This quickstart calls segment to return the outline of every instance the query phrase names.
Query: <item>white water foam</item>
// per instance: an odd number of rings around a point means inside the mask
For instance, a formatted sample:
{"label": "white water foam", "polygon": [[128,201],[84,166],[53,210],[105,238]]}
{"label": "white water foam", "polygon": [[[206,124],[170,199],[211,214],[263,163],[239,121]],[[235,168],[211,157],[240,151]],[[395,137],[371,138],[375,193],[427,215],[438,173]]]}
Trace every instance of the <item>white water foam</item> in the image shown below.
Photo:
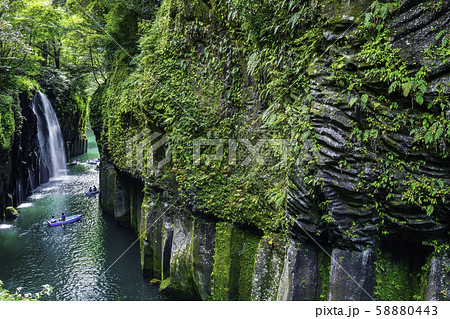
{"label": "white water foam", "polygon": [[32,203],[23,203],[17,207],[18,209],[27,208],[34,206],[34,204]]}

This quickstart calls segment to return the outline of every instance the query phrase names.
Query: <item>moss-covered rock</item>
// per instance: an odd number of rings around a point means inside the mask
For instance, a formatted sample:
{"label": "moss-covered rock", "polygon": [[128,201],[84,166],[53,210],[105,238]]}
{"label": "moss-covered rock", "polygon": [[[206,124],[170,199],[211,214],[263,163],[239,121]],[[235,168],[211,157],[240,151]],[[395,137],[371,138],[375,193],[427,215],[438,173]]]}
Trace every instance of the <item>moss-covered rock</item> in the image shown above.
{"label": "moss-covered rock", "polygon": [[183,299],[199,299],[200,297],[195,283],[193,254],[194,244],[194,221],[191,217],[181,214],[174,219],[173,230],[173,236],[170,259],[170,275],[168,283],[160,287],[161,290],[171,295],[177,296]]}
{"label": "moss-covered rock", "polygon": [[223,222],[216,225],[215,236],[215,245],[214,262],[212,286],[212,300],[228,300],[229,296],[229,288],[231,261],[231,242],[232,226],[228,223]]}
{"label": "moss-covered rock", "polygon": [[435,254],[429,262],[428,273],[426,278],[428,279],[427,284],[425,291],[425,296],[424,300],[437,301],[450,301],[450,261],[448,249],[445,250]]}
{"label": "moss-covered rock", "polygon": [[14,105],[14,100],[11,96],[5,95],[0,94],[0,149],[3,152],[10,150],[11,146],[12,146],[14,133],[16,129],[14,111],[13,103]]}
{"label": "moss-covered rock", "polygon": [[3,215],[4,219],[8,220],[9,219],[13,219],[18,218],[20,214],[19,213],[14,207],[6,207],[5,212]]}
{"label": "moss-covered rock", "polygon": [[284,264],[284,247],[278,246],[268,243],[265,239],[261,239],[258,246],[252,282],[252,292],[251,296],[252,300],[277,300],[278,294],[279,284]]}
{"label": "moss-covered rock", "polygon": [[[142,180],[146,192],[139,225],[144,269],[163,281],[162,289],[204,299],[210,294],[213,300],[268,299],[328,299],[333,300],[418,299],[417,278],[404,276],[406,268],[393,255],[376,253],[380,238],[395,242],[397,238],[418,243],[436,238],[448,243],[450,189],[448,151],[449,136],[448,42],[449,2],[340,0],[303,1],[294,5],[278,1],[168,1],[162,1],[153,23],[143,24],[138,53],[132,64],[125,53],[118,51],[107,83],[99,89],[93,100],[96,134],[101,135],[102,155],[118,169]],[[266,141],[273,138],[295,141],[288,165],[245,165],[250,159],[248,149],[233,154],[233,141]],[[223,160],[199,165],[192,158],[194,140],[210,139],[229,142]],[[306,246],[287,247],[287,255],[271,242],[262,240],[260,232],[268,238],[275,234],[284,237],[289,234],[303,242],[320,242],[328,252],[323,253]],[[217,218],[214,240],[203,232],[211,226],[198,227],[192,219],[195,211]],[[143,137],[144,132],[151,136],[154,132],[171,138],[171,147],[161,147],[157,156],[151,152],[160,146],[155,139]],[[126,24],[127,14],[118,13],[122,20],[117,31],[129,24],[129,40],[137,38],[134,16]],[[170,154],[172,162],[164,168],[148,169],[157,157]],[[409,283],[403,291],[395,285],[382,285],[394,277],[404,278]],[[179,206],[166,216],[160,216],[177,198],[181,198]],[[392,271],[383,273],[374,268],[385,264]],[[140,163],[138,149],[150,155]],[[332,250],[331,261],[326,255]]]}
{"label": "moss-covered rock", "polygon": [[115,190],[117,174],[113,166],[106,163],[102,163],[101,167],[100,182],[100,204],[104,212],[111,215],[114,215],[114,206]]}

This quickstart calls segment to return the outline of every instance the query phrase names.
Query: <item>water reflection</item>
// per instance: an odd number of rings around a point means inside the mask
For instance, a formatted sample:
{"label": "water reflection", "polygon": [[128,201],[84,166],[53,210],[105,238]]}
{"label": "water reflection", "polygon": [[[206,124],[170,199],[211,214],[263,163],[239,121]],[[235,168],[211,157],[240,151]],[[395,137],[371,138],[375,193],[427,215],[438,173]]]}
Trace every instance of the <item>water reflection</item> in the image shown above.
{"label": "water reflection", "polygon": [[[49,284],[55,289],[48,300],[161,300],[157,287],[152,286],[142,277],[140,268],[139,245],[134,245],[106,274],[105,272],[119,254],[126,250],[137,236],[131,230],[116,227],[113,220],[101,214],[98,204],[98,197],[87,197],[83,195],[91,185],[98,185],[98,173],[93,165],[81,164],[69,167],[67,176],[55,178],[35,191],[28,201],[20,206],[21,217],[16,220],[0,225],[0,278],[4,283],[5,288],[13,290],[17,287],[24,287],[25,292],[37,292],[43,284]],[[59,217],[63,211],[66,216],[83,214],[82,220],[60,227],[48,227],[47,222],[53,216]],[[83,163],[89,158],[99,157],[94,145],[91,141],[89,153],[78,158]]]}

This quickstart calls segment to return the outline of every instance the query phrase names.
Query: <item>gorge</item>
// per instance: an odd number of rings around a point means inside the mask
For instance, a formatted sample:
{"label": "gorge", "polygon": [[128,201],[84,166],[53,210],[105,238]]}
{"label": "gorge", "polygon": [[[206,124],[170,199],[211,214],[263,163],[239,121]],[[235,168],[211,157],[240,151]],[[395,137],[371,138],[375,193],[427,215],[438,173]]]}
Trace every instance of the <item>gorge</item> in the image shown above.
{"label": "gorge", "polygon": [[[100,0],[81,10],[71,1],[64,2],[68,9],[96,17],[101,29],[91,21],[95,36],[87,42],[104,54],[101,66],[87,48],[85,54],[92,66],[89,99],[70,87],[57,71],[53,76],[61,80],[40,80],[61,124],[64,152],[70,159],[87,151],[84,134],[88,125],[94,132],[101,160],[99,171],[99,203],[103,214],[113,216],[116,225],[132,228],[137,237],[142,275],[158,284],[162,294],[185,300],[448,300],[450,277],[449,236],[450,164],[447,145],[450,140],[450,2],[434,0],[305,0],[301,1],[219,0],[112,1],[107,7]],[[30,100],[30,92],[22,91],[15,95],[1,93],[2,120],[8,117],[19,123],[9,135],[2,133],[2,153],[0,157],[0,207],[17,207],[40,181],[57,174],[65,162],[55,166],[54,154],[39,143],[37,105],[49,105],[40,93]],[[29,173],[47,167],[48,171],[37,176]],[[96,32],[106,38],[98,41]]]}

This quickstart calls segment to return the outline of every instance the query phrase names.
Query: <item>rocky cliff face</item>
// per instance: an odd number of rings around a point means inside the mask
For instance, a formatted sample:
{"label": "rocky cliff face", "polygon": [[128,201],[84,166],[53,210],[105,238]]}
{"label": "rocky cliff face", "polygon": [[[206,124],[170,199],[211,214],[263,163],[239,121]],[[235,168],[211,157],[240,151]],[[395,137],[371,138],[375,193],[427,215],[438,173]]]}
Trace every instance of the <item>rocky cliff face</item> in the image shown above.
{"label": "rocky cliff face", "polygon": [[19,111],[16,117],[17,129],[15,130],[13,142],[10,151],[4,153],[2,169],[2,184],[3,188],[0,194],[0,203],[3,210],[6,207],[15,207],[19,204],[24,201],[34,188],[38,186],[38,174],[33,174],[33,171],[38,171],[39,153],[39,144],[37,138],[37,120],[32,107],[32,100],[27,93],[23,93],[18,96],[18,103],[20,103]]}
{"label": "rocky cliff face", "polygon": [[[0,206],[2,210],[7,207],[16,207],[26,199],[32,192],[37,187],[41,184],[39,177],[39,161],[40,153],[39,149],[37,121],[36,115],[33,110],[32,99],[29,93],[25,92],[18,95],[18,104],[15,121],[16,125],[14,135],[11,146],[9,150],[2,151],[0,171],[1,172],[0,187]],[[65,116],[61,109],[66,106],[59,104],[54,104],[56,109],[60,109],[60,123],[67,123],[62,128],[67,147],[67,153],[72,156],[82,154],[86,151],[87,145],[87,141],[81,138],[77,124],[74,131],[73,126],[74,118]],[[5,214],[0,214],[0,219],[13,217],[8,208]],[[83,117],[79,113],[70,114],[76,118],[76,123],[80,123],[78,117]],[[69,103],[73,107],[74,102],[67,96],[63,102]],[[62,102],[56,99],[54,93],[48,94],[54,102]]]}
{"label": "rocky cliff face", "polygon": [[[241,300],[443,300],[448,298],[448,274],[450,174],[447,145],[450,137],[450,93],[449,4],[438,1],[402,1],[329,0],[307,2],[294,8],[271,2],[258,6],[258,2],[241,7],[219,1],[200,2],[180,1],[162,3],[154,28],[169,27],[177,36],[165,38],[161,32],[150,33],[141,44],[140,68],[132,72],[124,60],[119,61],[111,82],[114,86],[101,90],[95,99],[96,133],[102,144],[101,202],[105,211],[113,214],[120,223],[131,224],[139,234],[144,274],[162,280],[161,289],[186,299]],[[269,168],[258,170],[244,164],[239,167],[217,162],[204,168],[190,158],[193,137],[240,141],[251,135],[254,139],[249,154],[258,156],[258,139],[287,138],[296,145],[288,168],[281,171]],[[145,130],[173,136],[172,164],[162,169],[153,167],[169,152],[152,137],[142,138]],[[150,162],[140,163],[142,156],[136,150],[160,150]],[[171,94],[184,103],[172,103]],[[288,182],[280,188],[284,176]],[[123,77],[133,80],[124,84]]]}

